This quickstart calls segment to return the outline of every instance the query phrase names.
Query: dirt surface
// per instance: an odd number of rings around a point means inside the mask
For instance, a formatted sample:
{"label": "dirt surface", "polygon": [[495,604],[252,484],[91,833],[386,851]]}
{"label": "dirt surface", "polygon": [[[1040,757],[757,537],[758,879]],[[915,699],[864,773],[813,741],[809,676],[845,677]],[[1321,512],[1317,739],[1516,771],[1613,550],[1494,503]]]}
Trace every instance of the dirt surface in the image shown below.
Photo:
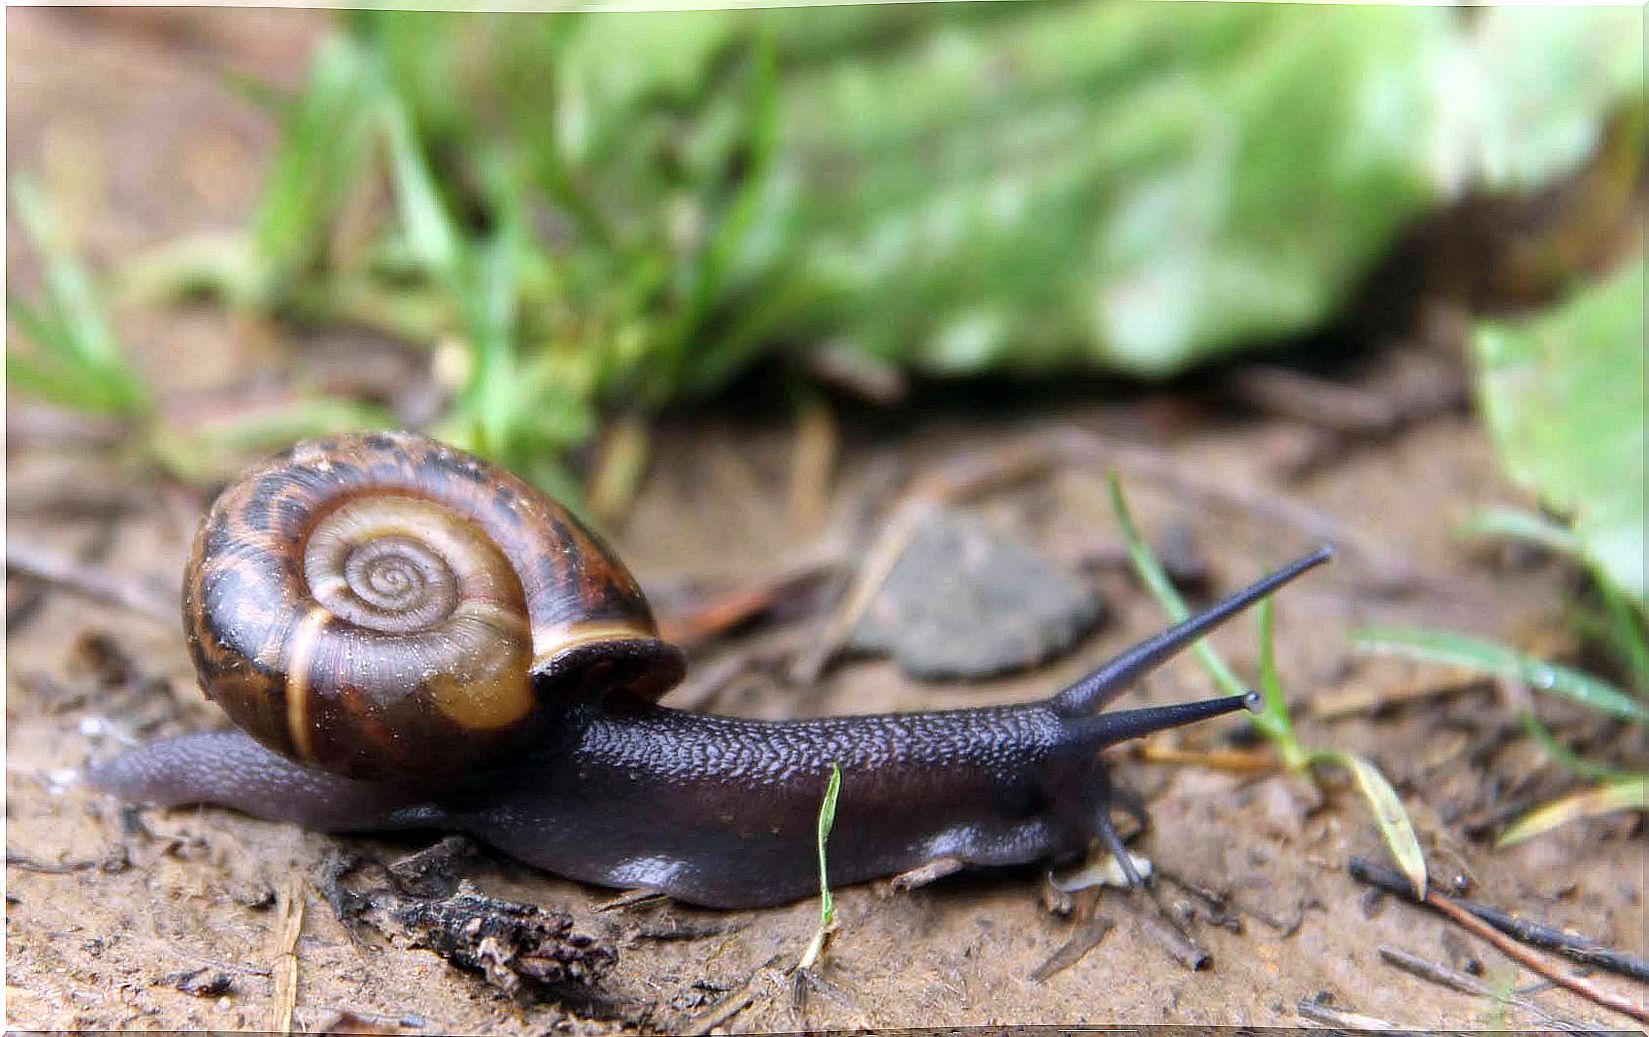
{"label": "dirt surface", "polygon": [[[907,895],[858,886],[838,893],[839,932],[803,1008],[776,969],[799,956],[818,915],[814,902],[755,912],[708,912],[660,902],[597,912],[615,894],[546,876],[484,851],[455,865],[481,895],[543,906],[618,954],[592,994],[571,1000],[506,994],[427,949],[344,920],[326,896],[339,851],[390,862],[438,839],[328,838],[214,809],[128,811],[77,784],[78,770],[129,742],[223,723],[196,692],[177,625],[9,579],[6,689],[8,1026],[31,1028],[252,1028],[365,1026],[479,1033],[679,1031],[709,1024],[729,997],[751,1002],[719,1025],[737,1031],[854,1026],[1073,1023],[1299,1024],[1298,1002],[1327,996],[1336,1007],[1415,1028],[1534,1023],[1530,1016],[1423,982],[1381,963],[1382,944],[1467,971],[1499,990],[1528,987],[1532,975],[1436,916],[1369,893],[1345,874],[1350,855],[1385,859],[1362,800],[1332,780],[1321,800],[1298,780],[1147,762],[1117,751],[1118,775],[1146,798],[1154,825],[1134,846],[1161,867],[1228,895],[1236,924],[1193,927],[1209,965],[1188,971],[1111,890],[1094,910],[1117,923],[1083,958],[1041,981],[1031,978],[1082,926],[1043,908],[1038,869],[955,877]],[[613,538],[647,585],[726,584],[775,572],[849,517],[890,468],[910,473],[1061,424],[1134,450],[1126,475],[1139,518],[1153,533],[1180,524],[1223,592],[1317,544],[1318,536],[1263,509],[1186,489],[1222,485],[1287,500],[1373,544],[1285,592],[1278,609],[1279,661],[1306,744],[1354,750],[1377,762],[1404,796],[1439,884],[1643,955],[1644,838],[1632,819],[1577,823],[1511,851],[1491,852],[1477,823],[1512,804],[1500,795],[1546,796],[1565,787],[1520,740],[1495,737],[1507,720],[1492,687],[1476,686],[1380,713],[1317,720],[1309,704],[1344,692],[1397,693],[1447,676],[1349,654],[1344,631],[1366,621],[1433,624],[1561,650],[1566,573],[1548,561],[1466,549],[1451,532],[1474,509],[1519,499],[1499,478],[1482,430],[1458,407],[1290,477],[1284,464],[1314,432],[1219,400],[1162,393],[1023,409],[938,405],[872,433],[849,422],[827,530],[798,529],[784,506],[793,429],[741,415],[680,418],[660,432],[655,465],[632,515]],[[233,227],[251,202],[271,136],[267,121],[223,84],[224,68],[292,83],[323,19],[307,12],[94,13],[20,9],[7,12],[10,170],[37,170],[70,195],[76,228],[100,263],[182,234]],[[973,504],[987,520],[1087,574],[1107,603],[1107,620],[1069,656],[1026,676],[965,686],[913,684],[886,661],[847,661],[810,689],[760,677],[736,683],[701,707],[768,718],[966,705],[1037,697],[1160,626],[1159,613],[1117,562],[1118,543],[1098,467],[1066,467]],[[110,464],[35,410],[8,399],[8,524],[11,543],[78,553],[168,601],[201,502]],[[274,362],[273,378],[336,344],[294,341],[205,312],[130,311],[119,320],[157,383],[181,402]],[[1430,363],[1460,377],[1445,341],[1394,345],[1354,382],[1371,388],[1408,363]],[[1169,702],[1209,693],[1206,679],[1188,659],[1156,676],[1129,701]],[[1626,1021],[1560,990],[1531,994],[1554,1013],[1602,1026]],[[1252,673],[1255,627],[1247,620],[1216,636],[1228,659]],[[1182,747],[1228,749],[1244,730],[1234,719],[1185,732]],[[27,269],[26,251],[8,226],[8,258]],[[696,655],[700,673],[739,642]],[[1164,883],[1170,908],[1192,898]],[[1393,564],[1411,566],[1420,579],[1394,579]]]}

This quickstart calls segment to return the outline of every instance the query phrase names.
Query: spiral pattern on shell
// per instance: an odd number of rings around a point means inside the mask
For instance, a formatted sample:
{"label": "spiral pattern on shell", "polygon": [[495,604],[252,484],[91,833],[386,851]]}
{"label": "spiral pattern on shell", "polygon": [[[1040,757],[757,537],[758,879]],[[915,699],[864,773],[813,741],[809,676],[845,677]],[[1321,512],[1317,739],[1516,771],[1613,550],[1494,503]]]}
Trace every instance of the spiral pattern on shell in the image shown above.
{"label": "spiral pattern on shell", "polygon": [[559,709],[612,691],[654,699],[678,681],[685,666],[680,651],[658,639],[650,610],[634,580],[604,544],[564,509],[509,473],[437,442],[406,433],[377,433],[301,443],[248,472],[220,495],[200,527],[185,576],[184,623],[203,690],[261,743],[291,758],[358,778],[385,779],[450,773],[504,751]]}

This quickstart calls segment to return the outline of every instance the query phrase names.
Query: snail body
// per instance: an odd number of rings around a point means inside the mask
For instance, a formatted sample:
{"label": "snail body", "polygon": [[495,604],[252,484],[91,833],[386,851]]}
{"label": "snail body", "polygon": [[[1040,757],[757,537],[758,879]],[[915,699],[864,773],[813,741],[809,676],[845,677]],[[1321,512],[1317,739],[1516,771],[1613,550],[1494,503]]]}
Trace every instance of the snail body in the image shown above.
{"label": "snail body", "polygon": [[[1102,706],[1184,645],[1329,556],[1319,550],[1132,649],[1050,698],[1018,705],[793,721],[757,721],[682,712],[655,701],[684,673],[681,653],[658,639],[648,606],[627,571],[577,519],[508,474],[448,447],[408,434],[379,434],[299,445],[227,489],[205,520],[186,574],[185,623],[203,686],[243,730],[182,736],[128,751],[91,772],[94,783],[129,800],[164,805],[211,803],[328,832],[428,828],[462,830],[542,870],[606,886],[656,889],[682,901],[721,908],[790,902],[817,890],[815,822],[832,766],[843,774],[829,856],[832,884],[848,884],[933,866],[991,866],[1080,857],[1098,840],[1138,882],[1110,816],[1112,793],[1100,750],[1124,739],[1255,705],[1253,694],[1102,714]],[[481,706],[465,700],[452,672],[478,686]]]}

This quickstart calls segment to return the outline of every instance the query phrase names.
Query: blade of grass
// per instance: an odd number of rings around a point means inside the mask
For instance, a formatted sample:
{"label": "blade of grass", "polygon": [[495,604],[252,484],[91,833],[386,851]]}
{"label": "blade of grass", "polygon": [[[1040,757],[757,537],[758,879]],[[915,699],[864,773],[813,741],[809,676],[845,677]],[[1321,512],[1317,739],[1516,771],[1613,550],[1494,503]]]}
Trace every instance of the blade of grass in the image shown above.
{"label": "blade of grass", "polygon": [[1519,718],[1526,734],[1539,745],[1558,764],[1578,776],[1591,780],[1606,781],[1633,776],[1633,773],[1582,757],[1561,743],[1544,723],[1532,713],[1522,712]]}
{"label": "blade of grass", "polygon": [[[1128,507],[1118,476],[1113,471],[1106,478],[1114,514],[1117,518],[1134,570],[1161,607],[1175,623],[1189,618],[1190,612],[1141,534]],[[1194,642],[1193,650],[1216,685],[1230,695],[1245,695],[1250,689],[1235,675],[1204,638]],[[1249,714],[1250,720],[1272,740],[1286,743],[1293,740],[1285,714],[1281,721],[1273,711],[1273,702],[1267,700],[1265,713]]]}
{"label": "blade of grass", "polygon": [[358,43],[343,33],[325,39],[317,50],[307,81],[289,105],[282,121],[282,137],[252,219],[249,236],[256,256],[258,304],[274,306],[321,254],[337,214],[359,177],[368,153],[372,88],[370,64]]}
{"label": "blade of grass", "polygon": [[1574,701],[1614,717],[1641,724],[1649,723],[1649,709],[1605,680],[1516,651],[1510,647],[1449,632],[1420,629],[1370,627],[1352,631],[1353,646],[1359,651],[1389,654],[1424,662],[1438,663],[1517,680],[1532,689]]}
{"label": "blade of grass", "polygon": [[[1172,584],[1163,568],[1146,543],[1133,518],[1124,496],[1119,477],[1113,472],[1106,477],[1112,505],[1136,573],[1172,621],[1181,622],[1189,617],[1190,611]],[[1249,690],[1223,662],[1205,639],[1199,639],[1192,647],[1216,684],[1228,694],[1244,694]]]}
{"label": "blade of grass", "polygon": [[1576,559],[1584,557],[1581,543],[1571,530],[1557,522],[1542,515],[1511,508],[1490,508],[1476,513],[1457,528],[1457,535],[1464,537],[1503,537],[1537,544],[1557,554]]}
{"label": "blade of grass", "polygon": [[1630,673],[1635,691],[1649,695],[1649,633],[1645,629],[1645,617],[1641,607],[1612,580],[1604,569],[1593,564],[1580,540],[1571,529],[1545,516],[1511,508],[1493,508],[1479,513],[1462,525],[1459,532],[1467,536],[1500,536],[1531,542],[1570,559],[1586,568],[1603,602],[1604,626],[1595,632]]}
{"label": "blade of grass", "polygon": [[812,969],[823,952],[834,923],[834,902],[828,881],[826,844],[834,823],[841,782],[840,766],[833,764],[819,813],[817,825],[817,848],[820,888],[820,918],[814,934],[797,965],[798,970]]}
{"label": "blade of grass", "polygon": [[1259,605],[1260,641],[1260,691],[1264,705],[1262,716],[1279,732],[1274,738],[1281,752],[1285,766],[1295,771],[1305,765],[1306,759],[1295,734],[1275,662],[1274,637],[1274,608],[1272,600],[1268,598]]}
{"label": "blade of grass", "polygon": [[[1424,855],[1398,795],[1378,769],[1358,756],[1334,750],[1307,751],[1300,746],[1294,731],[1275,662],[1272,602],[1268,599],[1260,605],[1260,682],[1264,711],[1250,716],[1257,727],[1275,744],[1287,768],[1297,771],[1319,763],[1340,766],[1349,772],[1371,809],[1378,829],[1399,866],[1419,896],[1423,896],[1428,882]],[[1190,613],[1132,520],[1117,476],[1112,472],[1107,481],[1115,511],[1135,569],[1163,609],[1176,621],[1183,621]],[[1205,639],[1195,643],[1199,658],[1216,684],[1236,695],[1248,691]]]}
{"label": "blade of grass", "polygon": [[1649,622],[1634,599],[1612,581],[1600,567],[1592,567],[1591,572],[1603,602],[1605,619],[1607,624],[1603,640],[1630,676],[1634,689],[1641,696],[1649,696]]}
{"label": "blade of grass", "polygon": [[379,102],[398,209],[409,246],[419,261],[432,277],[455,289],[461,282],[461,236],[440,197],[435,178],[418,143],[415,131],[404,104],[386,89]]}
{"label": "blade of grass", "polygon": [[63,329],[63,334],[52,343],[80,365],[92,369],[116,368],[124,362],[122,352],[98,305],[88,275],[76,260],[48,201],[32,177],[19,176],[13,188],[14,211],[41,259],[47,304],[50,314]]}
{"label": "blade of grass", "polygon": [[1562,797],[1535,809],[1524,815],[1507,828],[1496,841],[1497,849],[1515,845],[1576,819],[1600,816],[1623,810],[1649,810],[1649,775],[1631,775]]}
{"label": "blade of grass", "polygon": [[1428,871],[1424,855],[1409,819],[1397,793],[1377,767],[1361,757],[1338,750],[1319,750],[1308,753],[1309,764],[1326,764],[1342,767],[1351,774],[1362,796],[1369,804],[1382,837],[1404,875],[1409,881],[1417,898],[1424,898],[1428,882]]}
{"label": "blade of grass", "polygon": [[8,317],[32,344],[38,356],[29,359],[8,346],[8,372],[16,376],[17,387],[56,404],[121,418],[137,419],[149,410],[148,395],[106,318],[91,277],[72,250],[48,200],[31,177],[19,176],[13,186],[14,212],[39,257],[43,282],[43,302],[31,305],[8,291],[7,302]]}

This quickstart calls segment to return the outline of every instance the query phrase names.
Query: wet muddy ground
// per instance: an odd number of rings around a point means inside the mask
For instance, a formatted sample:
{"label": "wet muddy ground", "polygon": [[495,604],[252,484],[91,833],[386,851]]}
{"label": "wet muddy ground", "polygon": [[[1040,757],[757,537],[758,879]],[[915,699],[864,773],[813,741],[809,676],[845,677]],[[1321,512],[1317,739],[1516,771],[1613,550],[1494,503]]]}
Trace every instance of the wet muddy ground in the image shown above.
{"label": "wet muddy ground", "polygon": [[[11,580],[6,681],[8,1026],[45,1028],[361,1028],[502,1033],[1096,1022],[1298,1024],[1302,999],[1414,1028],[1537,1023],[1536,1017],[1406,975],[1381,961],[1382,946],[1474,973],[1492,990],[1528,990],[1535,977],[1437,916],[1371,892],[1346,874],[1350,856],[1385,860],[1362,799],[1330,776],[1320,796],[1298,779],[1154,762],[1117,750],[1118,775],[1147,799],[1154,825],[1134,846],[1160,868],[1226,896],[1229,923],[1193,925],[1207,964],[1188,970],[1122,893],[1078,894],[1075,919],[1046,910],[1037,868],[952,878],[906,895],[860,886],[838,892],[838,933],[804,1006],[780,971],[802,952],[818,916],[815,902],[766,911],[712,912],[656,902],[597,912],[614,894],[542,875],[483,851],[449,867],[482,894],[557,911],[617,957],[598,984],[571,999],[507,994],[388,927],[363,923],[335,905],[385,888],[374,866],[429,847],[437,836],[336,839],[209,809],[129,812],[76,784],[76,771],[129,741],[221,724],[195,689],[178,628],[135,612]],[[1439,885],[1468,881],[1473,897],[1644,954],[1644,839],[1633,818],[1577,823],[1507,852],[1488,848],[1503,788],[1537,799],[1567,787],[1522,743],[1491,686],[1350,653],[1344,631],[1370,621],[1443,626],[1561,652],[1568,574],[1547,560],[1462,545],[1452,530],[1475,509],[1520,499],[1498,476],[1487,440],[1464,407],[1442,408],[1396,435],[1339,450],[1301,474],[1289,465],[1318,433],[1221,396],[1172,390],[994,407],[948,398],[895,421],[843,417],[844,452],[822,529],[798,528],[785,499],[794,433],[782,413],[681,416],[659,430],[652,474],[614,541],[631,568],[665,599],[685,585],[731,585],[778,571],[860,514],[891,472],[912,473],[1077,427],[1117,450],[1139,519],[1156,536],[1177,525],[1222,593],[1318,543],[1310,522],[1339,522],[1353,548],[1280,599],[1279,663],[1306,745],[1346,748],[1376,761],[1404,797]],[[102,263],[182,234],[235,227],[254,195],[271,128],[220,76],[230,68],[292,84],[321,21],[314,13],[230,12],[189,16],[14,10],[7,15],[10,168],[37,170],[70,195],[77,232]],[[1161,626],[1160,614],[1121,564],[1100,461],[1056,469],[982,496],[969,509],[1092,581],[1107,616],[1075,652],[1029,674],[972,684],[915,684],[885,660],[849,659],[809,688],[757,676],[727,686],[698,708],[777,718],[1031,699]],[[199,501],[154,487],[90,450],[43,413],[8,399],[7,517],[10,540],[89,559],[161,601],[172,595]],[[352,344],[244,326],[210,312],[128,311],[119,324],[162,389],[182,400],[274,366],[275,378]],[[1415,366],[1463,379],[1448,320],[1431,335],[1395,344],[1351,382],[1375,394]],[[1168,702],[1209,693],[1204,675],[1188,659],[1167,667],[1127,701]],[[1456,689],[1391,709],[1322,715],[1337,695],[1391,696],[1452,682]],[[1625,1020],[1563,991],[1537,988],[1528,996],[1563,1018],[1619,1027]],[[1165,744],[1214,751],[1244,740],[1234,719],[1189,730]],[[1240,672],[1252,672],[1257,642],[1249,619],[1215,637]],[[1101,927],[1081,920],[1089,911],[1116,924],[1084,955],[1048,976],[1047,962]],[[700,674],[747,643],[734,638],[694,655]],[[1170,911],[1196,900],[1180,886],[1162,884]],[[8,226],[8,258],[28,263],[14,228]]]}

